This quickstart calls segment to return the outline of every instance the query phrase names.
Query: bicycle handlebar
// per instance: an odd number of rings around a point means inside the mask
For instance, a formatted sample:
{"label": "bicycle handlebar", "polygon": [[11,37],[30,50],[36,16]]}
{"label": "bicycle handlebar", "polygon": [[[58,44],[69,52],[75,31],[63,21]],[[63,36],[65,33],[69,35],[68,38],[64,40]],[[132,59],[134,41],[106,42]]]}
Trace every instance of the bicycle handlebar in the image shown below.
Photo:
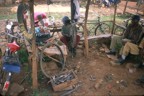
{"label": "bicycle handlebar", "polygon": [[7,35],[13,38],[17,39],[19,38],[11,34],[7,33]]}

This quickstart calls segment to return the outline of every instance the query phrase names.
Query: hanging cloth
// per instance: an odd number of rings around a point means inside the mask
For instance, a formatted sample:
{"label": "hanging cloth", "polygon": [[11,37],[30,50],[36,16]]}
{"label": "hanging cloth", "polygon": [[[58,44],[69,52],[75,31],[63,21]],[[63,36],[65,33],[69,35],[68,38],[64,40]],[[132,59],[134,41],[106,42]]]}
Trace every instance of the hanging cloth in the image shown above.
{"label": "hanging cloth", "polygon": [[73,0],[72,5],[72,19],[76,22],[79,20],[80,16],[80,8],[79,1],[77,0]]}

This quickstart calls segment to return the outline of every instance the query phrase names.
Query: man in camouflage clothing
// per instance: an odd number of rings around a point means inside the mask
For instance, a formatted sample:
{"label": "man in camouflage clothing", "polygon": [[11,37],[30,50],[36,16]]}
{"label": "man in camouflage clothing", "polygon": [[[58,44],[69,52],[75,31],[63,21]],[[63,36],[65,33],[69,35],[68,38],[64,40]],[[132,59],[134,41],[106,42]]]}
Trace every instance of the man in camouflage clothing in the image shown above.
{"label": "man in camouflage clothing", "polygon": [[64,16],[62,20],[62,21],[64,25],[62,27],[62,34],[63,36],[60,40],[67,46],[69,50],[72,54],[74,57],[76,54],[76,47],[78,43],[80,40],[80,36],[77,35],[77,31],[76,27],[74,23],[71,23],[71,20],[66,16]]}

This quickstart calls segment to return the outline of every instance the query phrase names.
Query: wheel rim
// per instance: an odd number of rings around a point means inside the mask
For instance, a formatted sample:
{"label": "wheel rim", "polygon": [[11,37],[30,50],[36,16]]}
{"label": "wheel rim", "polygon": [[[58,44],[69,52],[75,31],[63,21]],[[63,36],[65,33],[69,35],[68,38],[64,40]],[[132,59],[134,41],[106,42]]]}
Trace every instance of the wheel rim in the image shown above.
{"label": "wheel rim", "polygon": [[102,24],[98,26],[95,31],[95,35],[108,34],[110,33],[110,29],[109,25],[105,24]]}
{"label": "wheel rim", "polygon": [[60,53],[61,54],[57,54],[49,55],[44,53],[44,50],[41,52],[40,57],[40,66],[42,71],[45,76],[49,78],[53,75],[57,74],[63,70],[65,66],[64,57],[62,52],[59,46],[55,44],[51,44],[53,45],[48,45],[44,46],[44,49],[46,48],[50,48],[48,47],[51,46],[55,48],[57,48],[57,49]]}

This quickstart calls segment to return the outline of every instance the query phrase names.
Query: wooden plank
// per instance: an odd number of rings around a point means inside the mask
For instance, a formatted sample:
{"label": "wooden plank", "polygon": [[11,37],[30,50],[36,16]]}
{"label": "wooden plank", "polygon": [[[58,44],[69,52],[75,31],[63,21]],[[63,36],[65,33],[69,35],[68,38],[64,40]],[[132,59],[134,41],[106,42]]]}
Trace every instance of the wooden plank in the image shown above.
{"label": "wooden plank", "polygon": [[[103,38],[107,38],[111,36],[111,34],[101,34],[103,35],[93,36],[88,36],[87,38],[88,40],[95,39]],[[84,40],[84,38],[81,38],[81,40]]]}
{"label": "wooden plank", "polygon": [[[58,51],[56,47],[51,47],[49,48],[44,49],[44,53],[50,55],[54,55],[55,54],[60,55],[59,49]],[[68,53],[67,54],[67,49],[65,45],[61,45],[60,47],[63,53],[63,55],[67,55]],[[37,47],[41,50],[42,50],[42,47]]]}

